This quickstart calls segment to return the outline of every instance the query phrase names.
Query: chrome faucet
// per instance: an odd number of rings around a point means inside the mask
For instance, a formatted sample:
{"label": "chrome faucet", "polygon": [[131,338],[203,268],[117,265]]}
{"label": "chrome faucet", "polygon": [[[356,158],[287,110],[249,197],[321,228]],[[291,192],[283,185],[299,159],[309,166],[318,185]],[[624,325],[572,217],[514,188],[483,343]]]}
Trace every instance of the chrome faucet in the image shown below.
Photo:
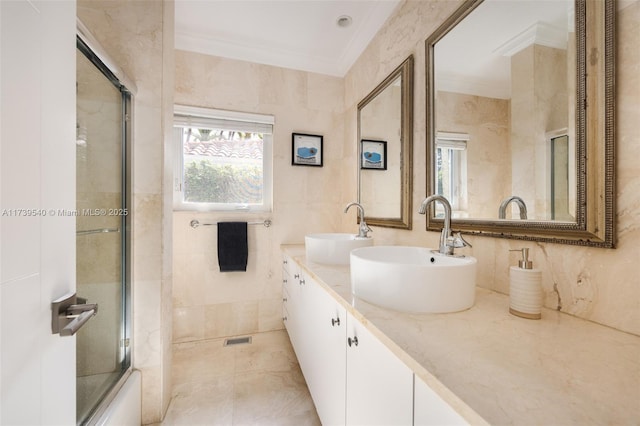
{"label": "chrome faucet", "polygon": [[431,202],[439,201],[443,206],[445,211],[444,224],[440,237],[439,248],[438,252],[445,255],[452,256],[454,255],[454,249],[467,246],[471,247],[471,245],[463,238],[459,232],[454,237],[451,232],[451,206],[447,199],[443,195],[435,194],[424,199],[419,210],[419,214],[426,214],[428,206]]}
{"label": "chrome faucet", "polygon": [[351,206],[355,206],[358,208],[359,220],[360,221],[359,228],[359,232],[356,238],[370,238],[367,232],[372,231],[370,227],[366,224],[365,219],[365,214],[364,209],[361,204],[355,202],[351,202],[345,207],[344,212],[346,214]]}
{"label": "chrome faucet", "polygon": [[499,219],[506,219],[506,208],[511,202],[515,202],[519,208],[520,214],[520,219],[527,219],[527,210],[526,205],[524,201],[521,197],[513,195],[515,196],[508,197],[503,200],[499,208]]}

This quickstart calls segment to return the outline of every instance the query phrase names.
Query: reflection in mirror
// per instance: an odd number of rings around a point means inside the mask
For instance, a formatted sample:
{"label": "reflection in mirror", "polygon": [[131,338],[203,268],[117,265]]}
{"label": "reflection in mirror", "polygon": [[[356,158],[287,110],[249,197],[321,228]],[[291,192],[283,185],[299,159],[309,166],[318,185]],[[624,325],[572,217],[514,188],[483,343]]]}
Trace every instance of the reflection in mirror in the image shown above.
{"label": "reflection in mirror", "polygon": [[[450,148],[442,153],[459,155],[438,156],[437,185],[443,179],[450,179],[449,197],[454,196],[459,206],[454,208],[454,217],[496,219],[501,200],[512,194],[521,198],[528,207],[528,219],[552,220],[552,153],[546,134],[560,128],[575,128],[569,92],[575,92],[575,43],[573,1],[559,0],[550,2],[528,1],[511,2],[487,0],[470,13],[435,45],[434,73],[436,104],[436,132],[463,133],[467,135],[464,148]],[[507,213],[508,219],[520,219],[519,211],[510,206]],[[575,222],[575,211],[561,217]],[[466,153],[466,162],[456,163],[461,152]],[[575,133],[565,135],[575,144]],[[438,136],[436,143],[439,155],[441,150]],[[440,171],[448,167],[448,177]],[[492,31],[478,30],[491,27]],[[575,183],[575,168],[572,179]],[[575,163],[575,150],[572,154]]]}
{"label": "reflection in mirror", "polygon": [[[569,0],[539,1],[469,0],[427,40],[427,134],[429,139],[428,160],[428,193],[442,194],[451,201],[455,223],[458,229],[496,236],[611,247],[613,242],[613,2],[608,0]],[[434,208],[426,223],[430,231],[441,228],[442,212]]]}
{"label": "reflection in mirror", "polygon": [[411,55],[362,101],[358,105],[359,177],[359,202],[364,208],[367,215],[366,220],[371,225],[411,229],[411,184],[412,130],[413,57]]}

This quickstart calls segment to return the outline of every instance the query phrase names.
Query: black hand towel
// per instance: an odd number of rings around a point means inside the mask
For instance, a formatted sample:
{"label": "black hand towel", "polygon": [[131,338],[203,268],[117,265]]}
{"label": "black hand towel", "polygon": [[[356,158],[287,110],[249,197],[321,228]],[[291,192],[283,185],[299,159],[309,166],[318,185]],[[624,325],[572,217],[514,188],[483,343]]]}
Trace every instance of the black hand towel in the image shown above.
{"label": "black hand towel", "polygon": [[247,222],[218,222],[218,261],[221,272],[232,271],[246,271],[248,255],[247,232]]}

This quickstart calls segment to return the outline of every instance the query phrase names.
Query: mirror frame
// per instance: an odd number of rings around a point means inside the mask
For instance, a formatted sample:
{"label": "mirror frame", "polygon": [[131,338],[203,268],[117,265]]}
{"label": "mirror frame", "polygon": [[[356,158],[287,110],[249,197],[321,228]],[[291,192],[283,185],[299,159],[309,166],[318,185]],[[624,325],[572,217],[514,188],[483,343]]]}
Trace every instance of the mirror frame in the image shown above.
{"label": "mirror frame", "polygon": [[[577,63],[576,128],[577,200],[576,222],[467,219],[452,219],[452,228],[463,233],[503,238],[609,248],[615,248],[615,142],[614,135],[615,83],[615,0],[575,0]],[[426,86],[427,174],[427,195],[435,193],[433,170],[435,150],[435,120],[434,45],[484,0],[466,0],[426,41]],[[435,210],[432,204],[427,215],[427,231],[441,231],[444,219],[435,218]]]}
{"label": "mirror frame", "polygon": [[357,158],[358,182],[358,202],[361,203],[361,175],[360,162],[362,155],[360,142],[361,138],[361,110],[401,75],[402,80],[401,95],[401,177],[401,209],[399,218],[386,218],[365,216],[368,225],[412,230],[412,184],[413,152],[413,86],[414,62],[413,55],[411,55],[400,65],[357,105],[357,132],[358,154]]}

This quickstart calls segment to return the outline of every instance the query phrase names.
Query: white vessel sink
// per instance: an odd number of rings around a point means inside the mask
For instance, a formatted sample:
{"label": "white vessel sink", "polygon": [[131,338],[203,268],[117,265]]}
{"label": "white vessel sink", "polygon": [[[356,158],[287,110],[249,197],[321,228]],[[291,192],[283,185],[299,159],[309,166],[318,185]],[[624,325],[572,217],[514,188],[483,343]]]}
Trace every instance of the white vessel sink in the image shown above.
{"label": "white vessel sink", "polygon": [[317,263],[340,265],[348,265],[350,261],[350,251],[357,248],[373,246],[373,238],[359,239],[354,234],[340,233],[319,233],[305,236],[305,247],[307,260]]}
{"label": "white vessel sink", "polygon": [[378,246],[357,249],[352,251],[350,257],[352,294],[370,303],[403,312],[424,313],[441,313],[461,311],[473,306],[475,299],[476,272],[477,260],[469,256],[458,258],[432,253],[432,249],[417,247],[395,246]]}

